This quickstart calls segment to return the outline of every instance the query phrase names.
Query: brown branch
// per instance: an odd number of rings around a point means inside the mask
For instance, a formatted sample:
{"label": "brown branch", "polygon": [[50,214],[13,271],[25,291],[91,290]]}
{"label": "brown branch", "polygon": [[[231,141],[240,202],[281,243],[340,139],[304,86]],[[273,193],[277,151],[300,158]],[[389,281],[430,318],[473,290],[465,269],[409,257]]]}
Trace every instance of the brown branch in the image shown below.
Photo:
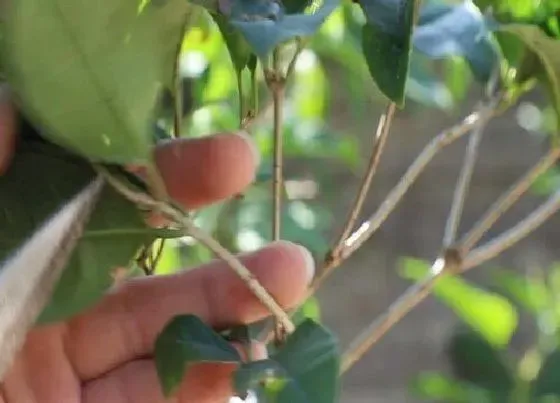
{"label": "brown branch", "polygon": [[530,187],[533,182],[542,174],[552,166],[560,157],[560,146],[552,149],[536,164],[516,183],[493,204],[487,212],[462,239],[458,242],[457,247],[465,253],[473,248],[474,246],[491,227]]}
{"label": "brown branch", "polygon": [[326,260],[328,261],[336,258],[343,247],[345,241],[351,233],[358,219],[372,182],[372,180],[377,170],[380,160],[392,123],[396,107],[394,103],[390,102],[387,107],[385,112],[379,119],[375,135],[373,147],[368,165],[355,200],[345,225],[337,241],[328,255]]}

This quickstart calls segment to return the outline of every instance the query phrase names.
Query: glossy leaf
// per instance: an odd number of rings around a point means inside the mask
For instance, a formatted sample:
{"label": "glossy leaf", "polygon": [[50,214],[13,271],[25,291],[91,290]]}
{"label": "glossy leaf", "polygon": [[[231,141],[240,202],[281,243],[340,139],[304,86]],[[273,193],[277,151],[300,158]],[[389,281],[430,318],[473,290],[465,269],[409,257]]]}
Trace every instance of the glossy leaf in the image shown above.
{"label": "glossy leaf", "polygon": [[411,50],[411,41],[416,11],[418,7],[418,0],[359,0],[358,2],[364,11],[367,21],[362,30],[362,48],[370,72],[379,89],[391,100],[400,106],[404,106],[405,89],[409,66],[409,61]]}
{"label": "glossy leaf", "polygon": [[457,5],[445,5],[438,2],[432,2],[422,9],[417,26],[414,33],[414,48],[432,58],[444,58],[452,56],[464,57],[468,62],[475,77],[479,80],[484,82],[488,80],[499,64],[499,54],[492,40],[484,18],[479,9],[469,0],[466,0]]}
{"label": "glossy leaf", "polygon": [[478,334],[472,331],[462,331],[456,333],[451,339],[447,351],[449,355],[453,371],[456,376],[489,391],[497,400],[493,401],[508,401],[508,396],[514,386],[515,382],[513,373],[498,350],[494,348],[482,337]]}
{"label": "glossy leaf", "polygon": [[537,26],[525,24],[510,24],[502,25],[499,29],[500,33],[513,36],[524,44],[537,58],[538,62],[534,69],[528,73],[539,80],[544,86],[550,96],[557,113],[560,117],[560,41],[549,37]]}
{"label": "glossy leaf", "polygon": [[533,399],[538,399],[550,395],[560,397],[560,384],[559,380],[560,372],[560,350],[555,350],[546,357],[535,380],[531,383],[531,395]]}
{"label": "glossy leaf", "polygon": [[255,2],[251,0],[233,0],[232,11],[228,16],[232,25],[239,29],[256,54],[261,58],[265,58],[277,45],[299,37],[306,37],[315,33],[327,18],[335,9],[340,4],[340,0],[323,0],[321,5],[312,13],[306,14],[286,14],[283,6],[274,1]]}
{"label": "glossy leaf", "polygon": [[171,81],[176,51],[180,42],[188,5],[184,0],[170,0],[163,2],[150,2],[139,10],[138,2],[125,0],[105,0],[101,1],[71,0],[46,1],[38,0],[23,0],[8,3],[3,16],[6,20],[4,48],[9,81],[34,123],[43,129],[42,133],[54,142],[71,149],[90,159],[116,163],[142,163],[151,158],[153,112],[163,86]]}
{"label": "glossy leaf", "polygon": [[[458,276],[444,275],[436,282],[432,293],[450,308],[461,319],[472,328],[478,332],[493,346],[502,347],[508,344],[518,325],[518,313],[511,303],[505,298],[497,294],[479,288]],[[429,273],[429,264],[421,260],[407,258],[402,261],[401,275],[407,279],[419,280]]]}
{"label": "glossy leaf", "polygon": [[[112,270],[128,266],[140,247],[154,238],[154,231],[145,225],[140,212],[134,205],[107,186],[104,191],[85,231],[60,279],[50,302],[39,319],[40,323],[62,320],[81,311],[95,303],[113,283]],[[73,195],[94,178],[95,173],[87,163],[63,152],[57,148],[34,142],[24,142],[20,147],[10,168],[6,175],[0,177],[0,260],[4,259],[13,251],[49,216],[53,213]]]}
{"label": "glossy leaf", "polygon": [[235,348],[211,328],[194,315],[182,315],[174,318],[168,323],[158,337],[155,344],[155,361],[159,380],[165,395],[169,396],[173,394],[184,378],[186,372],[191,365],[204,362],[227,363],[241,363],[241,358]]}
{"label": "glossy leaf", "polygon": [[[277,401],[282,403],[286,402],[319,403],[332,403],[337,401],[340,387],[339,372],[339,354],[336,340],[332,334],[320,325],[308,319],[299,326],[294,333],[290,335],[286,343],[271,359],[281,365],[288,375],[290,380],[283,389],[278,392]],[[295,400],[301,397],[305,396],[305,400]]]}

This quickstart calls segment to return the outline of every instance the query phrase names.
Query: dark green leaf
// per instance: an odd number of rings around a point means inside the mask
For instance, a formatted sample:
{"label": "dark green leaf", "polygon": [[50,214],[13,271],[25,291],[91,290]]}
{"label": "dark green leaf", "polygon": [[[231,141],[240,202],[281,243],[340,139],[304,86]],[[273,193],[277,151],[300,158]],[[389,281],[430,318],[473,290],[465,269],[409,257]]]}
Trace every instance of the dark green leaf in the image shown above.
{"label": "dark green leaf", "polygon": [[[59,321],[79,312],[95,303],[113,283],[112,270],[128,266],[140,247],[154,238],[153,230],[146,227],[139,211],[135,206],[110,188],[106,187],[85,231],[60,279],[50,302],[41,315],[39,322]],[[0,260],[4,259],[24,242],[33,231],[73,195],[94,178],[95,174],[88,164],[65,153],[54,147],[34,142],[23,142],[20,146],[13,162],[7,174],[0,177]]]}
{"label": "dark green leaf", "polygon": [[315,0],[282,0],[282,2],[284,6],[287,13],[288,14],[298,14],[303,13],[306,9],[308,7],[312,5],[314,1]]}
{"label": "dark green leaf", "polygon": [[166,396],[173,394],[182,381],[189,366],[198,363],[208,362],[223,363],[241,363],[241,358],[235,348],[211,328],[194,315],[180,315],[171,320],[160,334],[155,344],[155,358],[156,366],[161,385]]}
{"label": "dark green leaf", "polygon": [[560,350],[555,350],[545,358],[544,362],[541,367],[536,379],[533,382],[531,386],[531,395],[533,399],[536,399],[544,397],[548,395],[552,395],[560,397]]}
{"label": "dark green leaf", "polygon": [[463,331],[455,333],[452,338],[448,347],[448,351],[453,371],[457,377],[474,384],[489,391],[502,402],[508,401],[508,396],[515,384],[514,376],[511,370],[505,362],[500,353],[478,334],[472,331]]}
{"label": "dark green leaf", "polygon": [[492,40],[484,19],[479,10],[471,2],[463,2],[457,5],[445,5],[438,2],[433,2],[422,9],[418,23],[414,33],[414,47],[431,58],[443,58],[451,56],[457,56],[464,57],[468,62],[475,77],[479,80],[484,82],[488,80],[499,65],[499,55],[497,49]]}
{"label": "dark green leaf", "polygon": [[323,0],[321,5],[311,14],[298,14],[286,15],[282,6],[274,1],[255,2],[250,0],[233,0],[233,9],[229,17],[231,24],[238,28],[243,34],[255,53],[261,58],[265,58],[277,45],[296,38],[310,36],[318,29],[339,4],[341,0]]}
{"label": "dark green leaf", "polygon": [[554,39],[549,37],[539,28],[533,25],[519,24],[500,25],[499,31],[503,34],[513,36],[523,43],[538,59],[539,63],[535,66],[533,71],[527,73],[538,79],[544,86],[550,96],[557,113],[560,117],[560,40]]}
{"label": "dark green leaf", "polygon": [[362,30],[362,48],[370,72],[379,89],[391,100],[400,106],[404,105],[406,83],[408,72],[411,49],[411,40],[418,0],[359,0],[358,2],[364,11],[367,21]]}
{"label": "dark green leaf", "polygon": [[[434,295],[448,306],[458,317],[484,337],[488,342],[497,347],[502,347],[508,344],[517,327],[518,321],[518,313],[512,304],[505,298],[497,294],[482,289],[457,276],[444,275],[439,278],[433,290]],[[408,258],[403,260],[400,274],[405,278],[418,281],[428,274],[430,267],[426,261]]]}
{"label": "dark green leaf", "polygon": [[[286,343],[271,359],[279,363],[289,376],[290,381],[285,388],[278,393],[278,402],[331,403],[337,401],[340,387],[339,372],[339,354],[336,340],[332,334],[320,325],[309,319],[299,326],[294,333],[290,335]],[[306,400],[292,400],[299,395],[304,396]]]}
{"label": "dark green leaf", "polygon": [[251,48],[239,30],[237,29],[229,23],[226,17],[221,14],[213,13],[212,16],[221,32],[227,47],[234,66],[238,74],[247,66],[252,54]]}
{"label": "dark green leaf", "polygon": [[162,87],[171,81],[176,53],[189,5],[183,0],[169,0],[165,2],[150,2],[140,9],[138,1],[118,0],[91,1],[87,0],[60,0],[56,1],[22,0],[7,3],[4,13],[6,63],[9,81],[33,121],[44,130],[43,134],[52,140],[91,159],[117,163],[134,163],[145,162],[151,158],[153,112]]}

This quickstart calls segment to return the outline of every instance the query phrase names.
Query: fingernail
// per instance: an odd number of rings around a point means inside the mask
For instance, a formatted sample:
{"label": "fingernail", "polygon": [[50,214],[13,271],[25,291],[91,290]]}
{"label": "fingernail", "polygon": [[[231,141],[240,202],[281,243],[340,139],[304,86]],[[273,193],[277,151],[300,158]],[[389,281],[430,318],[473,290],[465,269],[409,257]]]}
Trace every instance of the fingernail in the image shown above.
{"label": "fingernail", "polygon": [[254,138],[246,132],[244,131],[240,131],[235,133],[237,135],[241,137],[249,146],[251,150],[254,159],[255,167],[259,167],[261,160],[261,155],[258,147],[254,140]]}
{"label": "fingernail", "polygon": [[295,244],[300,250],[303,257],[304,257],[308,283],[311,283],[315,275],[315,261],[312,255],[309,250],[302,246],[298,244]]}

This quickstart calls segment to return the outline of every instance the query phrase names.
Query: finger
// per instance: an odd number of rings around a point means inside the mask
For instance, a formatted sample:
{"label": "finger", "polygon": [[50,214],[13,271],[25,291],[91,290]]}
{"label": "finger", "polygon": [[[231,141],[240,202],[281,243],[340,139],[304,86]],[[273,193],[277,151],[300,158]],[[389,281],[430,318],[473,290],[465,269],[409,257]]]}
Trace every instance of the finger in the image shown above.
{"label": "finger", "polygon": [[156,163],[167,189],[169,196],[188,209],[196,209],[200,207],[232,196],[244,190],[254,179],[260,160],[257,147],[248,135],[241,133],[223,133],[199,138],[170,140],[157,146],[154,153]]}
{"label": "finger", "polygon": [[11,161],[15,149],[16,127],[16,116],[14,108],[9,99],[7,91],[4,87],[0,87],[0,175],[5,173]]}
{"label": "finger", "polygon": [[[153,360],[144,359],[134,361],[112,371],[102,377],[88,383],[84,386],[83,403],[103,403],[107,402],[116,403],[170,403],[163,396]],[[231,381],[231,377],[237,366],[236,364],[218,364],[204,363],[192,367],[187,373],[172,401],[176,403],[226,403],[234,394]],[[266,359],[266,348],[261,344],[256,344],[252,347],[254,359]]]}
{"label": "finger", "polygon": [[[68,326],[66,340],[66,352],[81,379],[91,379],[128,361],[150,354],[158,334],[173,316],[189,313],[199,316],[203,321],[218,329],[242,323],[250,323],[268,316],[268,311],[229,267],[224,262],[214,261],[200,268],[176,275],[134,279],[109,296],[93,310],[71,321]],[[284,241],[274,243],[255,253],[242,256],[241,260],[283,308],[290,308],[301,302],[305,296],[308,283],[312,278],[314,270],[313,260],[308,251],[294,244]]]}

